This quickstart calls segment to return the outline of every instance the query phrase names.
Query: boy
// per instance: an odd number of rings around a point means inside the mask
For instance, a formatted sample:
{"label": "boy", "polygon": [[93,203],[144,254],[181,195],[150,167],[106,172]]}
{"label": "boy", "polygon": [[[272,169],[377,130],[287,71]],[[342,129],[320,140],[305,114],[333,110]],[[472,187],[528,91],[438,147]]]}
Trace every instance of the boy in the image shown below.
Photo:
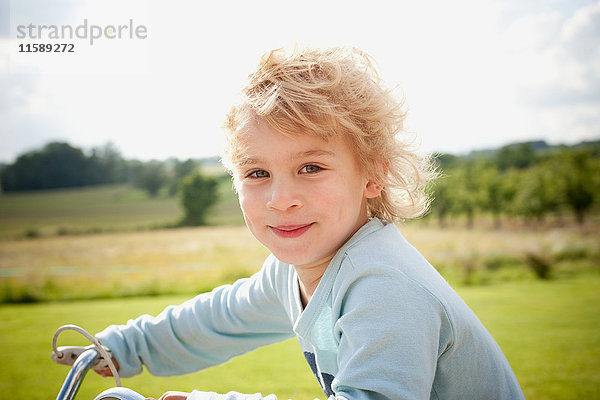
{"label": "boy", "polygon": [[[404,118],[400,103],[381,84],[368,56],[356,49],[335,48],[326,50],[307,49],[289,54],[280,49],[266,54],[244,88],[241,102],[232,108],[225,124],[228,146],[223,160],[231,171],[247,225],[254,236],[272,252],[259,272],[250,277],[201,295],[177,307],[169,307],[156,318],[142,317],[123,326],[112,326],[97,335],[119,363],[122,377],[141,373],[142,363],[155,375],[183,374],[218,364],[257,347],[296,336],[308,362],[328,399],[523,399],[523,395],[509,365],[496,343],[461,299],[427,261],[402,236],[391,221],[423,215],[429,203],[423,188],[431,175],[424,164],[399,139]],[[261,394],[247,395],[234,392],[224,395],[196,391],[192,393],[168,392],[160,399],[260,399]]]}

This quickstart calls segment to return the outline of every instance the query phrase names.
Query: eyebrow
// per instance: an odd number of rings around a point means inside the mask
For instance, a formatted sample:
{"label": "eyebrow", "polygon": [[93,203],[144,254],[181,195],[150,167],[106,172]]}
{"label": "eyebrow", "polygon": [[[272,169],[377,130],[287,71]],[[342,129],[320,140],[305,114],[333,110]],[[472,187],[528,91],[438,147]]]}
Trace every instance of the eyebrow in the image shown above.
{"label": "eyebrow", "polygon": [[244,167],[249,165],[260,164],[261,159],[252,157],[247,157],[241,156],[238,161],[234,163],[236,167]]}
{"label": "eyebrow", "polygon": [[335,155],[333,152],[325,150],[319,149],[313,149],[315,150],[310,150],[303,152],[297,153],[292,157],[296,159],[301,158],[315,157],[324,156],[328,156],[330,157]]}
{"label": "eyebrow", "polygon": [[[319,149],[314,149],[305,151],[294,154],[291,158],[294,159],[300,159],[314,157],[331,157],[335,155],[335,153],[330,151]],[[238,167],[242,167],[250,165],[261,164],[263,160],[257,157],[250,157],[242,156],[236,164]]]}

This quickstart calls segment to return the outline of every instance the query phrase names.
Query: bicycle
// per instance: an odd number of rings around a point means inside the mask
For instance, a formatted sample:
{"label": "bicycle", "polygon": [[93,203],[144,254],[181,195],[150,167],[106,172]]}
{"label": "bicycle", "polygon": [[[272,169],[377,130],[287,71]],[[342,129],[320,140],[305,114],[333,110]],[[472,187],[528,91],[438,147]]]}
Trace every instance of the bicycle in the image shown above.
{"label": "bicycle", "polygon": [[[55,362],[59,364],[71,366],[69,371],[57,396],[56,400],[73,400],[85,376],[90,368],[97,370],[110,369],[115,379],[116,386],[108,389],[96,396],[94,400],[144,400],[146,397],[131,389],[122,387],[118,373],[112,361],[112,357],[109,349],[101,345],[98,340],[83,329],[75,325],[64,325],[57,329],[52,340],[52,346],[53,350],[51,358]],[[92,345],[86,347],[82,346],[65,346],[57,347],[58,336],[65,330],[73,330],[82,334],[92,342]]]}

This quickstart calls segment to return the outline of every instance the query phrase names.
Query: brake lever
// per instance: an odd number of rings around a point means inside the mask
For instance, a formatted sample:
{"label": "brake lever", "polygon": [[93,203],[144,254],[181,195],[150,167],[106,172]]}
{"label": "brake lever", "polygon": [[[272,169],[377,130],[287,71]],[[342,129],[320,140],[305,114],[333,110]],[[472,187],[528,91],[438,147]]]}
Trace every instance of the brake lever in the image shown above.
{"label": "brake lever", "polygon": [[[59,346],[56,352],[52,351],[51,358],[55,363],[68,366],[72,366],[81,353],[89,349],[95,348],[94,344],[89,346]],[[108,363],[99,353],[91,368],[98,372],[109,368]],[[106,351],[111,358],[112,356],[110,351],[106,346],[102,346]]]}

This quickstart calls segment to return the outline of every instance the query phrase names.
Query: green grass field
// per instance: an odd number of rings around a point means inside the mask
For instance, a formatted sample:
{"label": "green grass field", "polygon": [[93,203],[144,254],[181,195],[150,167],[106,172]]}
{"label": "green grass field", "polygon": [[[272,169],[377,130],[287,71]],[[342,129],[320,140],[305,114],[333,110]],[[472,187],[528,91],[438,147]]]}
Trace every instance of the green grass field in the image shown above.
{"label": "green grass field", "polygon": [[[222,182],[222,200],[212,212],[209,227],[169,229],[157,229],[174,223],[182,216],[176,198],[148,198],[144,193],[124,186],[112,186],[0,195],[0,388],[5,398],[30,399],[55,397],[67,370],[49,361],[52,334],[60,324],[75,323],[94,333],[111,323],[121,323],[142,313],[157,314],[165,305],[178,303],[198,293],[257,271],[268,252],[254,240],[244,226],[236,199],[228,182]],[[401,232],[447,278],[490,330],[506,354],[529,399],[600,399],[600,227],[596,224],[528,229],[519,226],[494,231],[481,224],[470,230],[459,224],[441,230],[430,220],[400,224]],[[275,393],[280,399],[324,398],[294,340],[258,350],[218,367],[182,377],[156,378],[145,374],[125,381],[126,385],[157,398],[165,390],[203,390]],[[90,373],[78,398],[90,398],[113,384]],[[80,338],[67,332],[60,342],[85,344]],[[539,279],[535,268],[547,267],[548,279]]]}
{"label": "green grass field", "polygon": [[[487,327],[503,349],[528,399],[600,399],[600,276],[591,276],[548,281],[519,281],[489,286],[463,287],[458,291]],[[67,367],[55,365],[49,359],[52,334],[57,327],[65,323],[76,323],[94,332],[111,323],[123,323],[129,318],[144,313],[157,314],[165,305],[182,302],[186,297],[169,297],[117,299],[79,302],[6,305],[0,307],[0,317],[3,322],[0,328],[0,390],[9,399],[46,399],[55,396],[67,372]],[[190,390],[194,388],[223,392],[232,391],[274,393],[281,399],[310,399],[323,396],[302,356],[297,343],[292,340],[264,348],[235,359],[224,365],[185,376],[166,378],[153,377],[146,372],[138,377],[123,380],[124,384],[145,394],[157,397],[166,390]],[[90,373],[83,385],[78,398],[88,399],[115,383]],[[60,340],[60,344],[72,343],[85,344],[76,334],[68,332]]]}

